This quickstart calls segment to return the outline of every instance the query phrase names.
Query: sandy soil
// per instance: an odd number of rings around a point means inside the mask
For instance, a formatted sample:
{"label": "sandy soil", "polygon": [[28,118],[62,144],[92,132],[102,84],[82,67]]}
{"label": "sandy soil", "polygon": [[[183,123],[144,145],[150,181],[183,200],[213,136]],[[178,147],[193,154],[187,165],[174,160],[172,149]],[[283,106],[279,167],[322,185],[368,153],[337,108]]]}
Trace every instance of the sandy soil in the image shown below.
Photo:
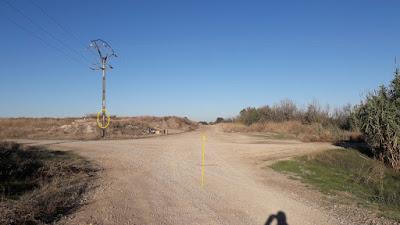
{"label": "sandy soil", "polygon": [[[280,211],[284,212],[288,224],[349,224],[352,223],[339,216],[319,202],[321,195],[303,185],[298,181],[289,179],[285,176],[265,167],[276,160],[337,147],[327,143],[304,143],[293,140],[269,140],[242,134],[222,133],[217,126],[202,126],[199,130],[180,134],[141,139],[93,141],[39,141],[25,140],[26,143],[44,145],[48,148],[75,152],[96,162],[104,168],[96,185],[85,197],[85,205],[75,213],[64,218],[59,224],[264,224],[269,216]],[[206,136],[204,187],[201,187],[202,157],[202,136]]]}

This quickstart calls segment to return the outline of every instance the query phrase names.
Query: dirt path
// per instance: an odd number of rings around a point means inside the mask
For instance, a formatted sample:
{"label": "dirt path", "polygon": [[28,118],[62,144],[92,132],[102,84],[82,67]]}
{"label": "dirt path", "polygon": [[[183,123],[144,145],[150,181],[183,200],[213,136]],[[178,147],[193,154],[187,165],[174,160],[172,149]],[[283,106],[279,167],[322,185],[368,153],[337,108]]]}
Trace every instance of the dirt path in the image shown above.
{"label": "dirt path", "polygon": [[[288,224],[334,224],[345,223],[308,199],[313,196],[302,196],[293,190],[301,187],[291,187],[291,183],[283,176],[269,169],[261,169],[274,160],[310,152],[333,148],[330,144],[318,143],[303,143],[296,141],[270,140],[239,134],[229,134],[220,132],[216,126],[204,126],[197,131],[181,134],[151,138],[127,140],[87,141],[25,141],[31,143],[45,144],[50,149],[70,150],[99,163],[104,169],[98,183],[98,187],[89,192],[86,205],[81,208],[74,214],[62,220],[61,224],[230,224],[264,224],[269,215],[282,211],[286,214]],[[204,188],[201,187],[202,136],[206,136]],[[307,194],[313,195],[312,191]]]}

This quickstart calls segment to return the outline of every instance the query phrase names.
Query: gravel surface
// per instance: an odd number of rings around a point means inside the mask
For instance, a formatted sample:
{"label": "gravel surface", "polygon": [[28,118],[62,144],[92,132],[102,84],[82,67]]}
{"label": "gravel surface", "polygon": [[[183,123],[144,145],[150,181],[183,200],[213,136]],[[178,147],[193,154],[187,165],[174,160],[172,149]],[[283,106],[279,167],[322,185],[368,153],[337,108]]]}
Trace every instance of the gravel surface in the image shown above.
{"label": "gravel surface", "polygon": [[[38,141],[26,140],[27,143],[44,145],[48,148],[75,152],[96,162],[104,169],[95,185],[83,198],[85,205],[72,214],[59,221],[60,224],[264,224],[270,215],[276,215],[279,211],[284,212],[287,224],[357,224],[357,221],[351,221],[348,216],[338,214],[334,209],[320,202],[322,195],[297,181],[289,179],[284,175],[275,172],[266,167],[274,161],[308,153],[337,147],[327,143],[304,143],[293,140],[270,140],[242,134],[223,133],[215,126],[202,126],[199,130],[187,133],[142,139],[89,141]],[[206,136],[204,187],[201,187],[202,157],[202,136]]]}

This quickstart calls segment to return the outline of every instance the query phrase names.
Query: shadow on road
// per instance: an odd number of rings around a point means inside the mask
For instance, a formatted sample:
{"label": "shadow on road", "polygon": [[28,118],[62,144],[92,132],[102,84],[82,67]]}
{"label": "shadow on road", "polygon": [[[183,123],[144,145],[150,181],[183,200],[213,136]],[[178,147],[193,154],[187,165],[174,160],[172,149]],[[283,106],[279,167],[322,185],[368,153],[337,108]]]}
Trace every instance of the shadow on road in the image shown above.
{"label": "shadow on road", "polygon": [[288,225],[286,221],[286,216],[284,212],[280,211],[275,215],[276,214],[271,214],[265,223],[265,225],[271,225],[271,224],[276,218],[277,222],[277,225]]}
{"label": "shadow on road", "polygon": [[363,154],[364,154],[369,157],[373,157],[374,155],[372,151],[369,147],[367,143],[363,142],[342,142],[338,143],[334,143],[335,146],[337,146],[345,148],[351,148],[356,150]]}

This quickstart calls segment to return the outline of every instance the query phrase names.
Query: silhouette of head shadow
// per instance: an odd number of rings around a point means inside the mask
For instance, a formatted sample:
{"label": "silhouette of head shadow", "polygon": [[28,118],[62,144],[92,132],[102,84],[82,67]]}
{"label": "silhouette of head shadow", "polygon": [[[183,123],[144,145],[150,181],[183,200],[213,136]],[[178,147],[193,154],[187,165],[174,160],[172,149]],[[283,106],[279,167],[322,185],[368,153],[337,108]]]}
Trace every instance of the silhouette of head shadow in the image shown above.
{"label": "silhouette of head shadow", "polygon": [[280,211],[275,215],[273,214],[270,215],[265,224],[266,225],[271,225],[271,224],[274,220],[275,219],[277,220],[277,224],[280,225],[288,225],[286,221],[286,216],[284,212]]}

